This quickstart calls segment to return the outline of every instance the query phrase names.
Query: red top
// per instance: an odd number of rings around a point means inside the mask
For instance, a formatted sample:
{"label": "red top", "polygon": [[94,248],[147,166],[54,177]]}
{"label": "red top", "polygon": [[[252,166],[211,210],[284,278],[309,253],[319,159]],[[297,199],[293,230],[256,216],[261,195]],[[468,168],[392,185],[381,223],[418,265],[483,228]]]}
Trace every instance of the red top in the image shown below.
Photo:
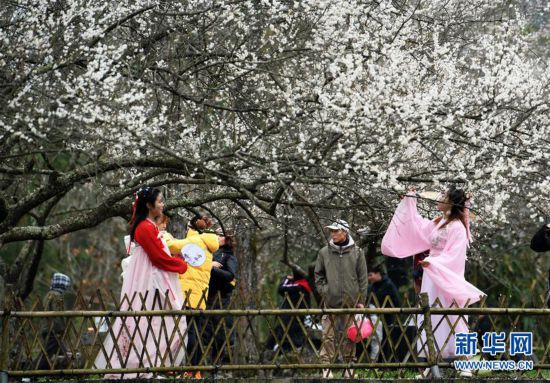
{"label": "red top", "polygon": [[156,225],[148,219],[144,220],[145,221],[140,222],[135,231],[134,236],[135,241],[144,249],[153,265],[162,270],[174,272],[181,274],[185,273],[187,269],[187,263],[182,258],[168,255],[164,249],[164,245],[159,237],[159,231]]}
{"label": "red top", "polygon": [[299,285],[303,288],[309,293],[313,293],[311,292],[313,291],[308,282],[306,279],[299,279],[295,281],[295,284]]}

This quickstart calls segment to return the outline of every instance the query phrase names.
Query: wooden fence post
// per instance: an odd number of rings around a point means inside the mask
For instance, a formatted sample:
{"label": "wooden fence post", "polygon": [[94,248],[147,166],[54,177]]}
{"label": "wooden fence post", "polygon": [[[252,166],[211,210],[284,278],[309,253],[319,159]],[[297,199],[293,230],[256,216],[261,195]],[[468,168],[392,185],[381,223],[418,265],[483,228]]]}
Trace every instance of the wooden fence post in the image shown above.
{"label": "wooden fence post", "polygon": [[9,355],[9,338],[10,314],[13,307],[12,304],[12,285],[6,284],[3,309],[2,316],[1,328],[0,351],[0,383],[8,383]]}
{"label": "wooden fence post", "polygon": [[420,301],[424,314],[423,327],[426,334],[426,340],[428,351],[428,362],[430,366],[431,371],[434,378],[441,378],[441,373],[438,366],[437,361],[437,356],[433,331],[431,314],[431,310],[429,302],[429,298],[427,293],[420,293]]}

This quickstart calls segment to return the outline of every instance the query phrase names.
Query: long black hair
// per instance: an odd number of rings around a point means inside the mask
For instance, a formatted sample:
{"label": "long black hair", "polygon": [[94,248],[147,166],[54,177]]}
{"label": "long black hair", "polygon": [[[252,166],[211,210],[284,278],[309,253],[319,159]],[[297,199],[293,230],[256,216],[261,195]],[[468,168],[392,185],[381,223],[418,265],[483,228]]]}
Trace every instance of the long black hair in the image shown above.
{"label": "long black hair", "polygon": [[[465,211],[468,207],[466,205],[470,197],[464,190],[451,187],[447,192],[447,196],[448,202],[451,206],[446,222],[442,225],[440,229],[444,228],[446,225],[455,220],[460,220],[467,229],[467,224],[466,220]],[[439,216],[435,221],[436,224],[440,222],[443,216]]]}
{"label": "long black hair", "polygon": [[132,218],[129,223],[130,228],[130,236],[133,241],[135,232],[138,225],[144,220],[148,217],[149,211],[147,203],[154,205],[157,198],[160,193],[160,189],[152,188],[147,186],[143,186],[136,192],[135,197],[133,208],[133,213]]}

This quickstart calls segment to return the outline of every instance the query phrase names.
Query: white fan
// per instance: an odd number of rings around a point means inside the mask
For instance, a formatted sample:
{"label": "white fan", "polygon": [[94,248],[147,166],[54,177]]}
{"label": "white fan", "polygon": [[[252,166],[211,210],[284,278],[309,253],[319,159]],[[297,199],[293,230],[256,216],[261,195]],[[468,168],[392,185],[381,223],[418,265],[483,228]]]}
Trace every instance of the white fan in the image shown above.
{"label": "white fan", "polygon": [[204,250],[199,246],[195,244],[187,244],[182,248],[181,252],[184,258],[188,264],[194,267],[199,267],[205,263],[206,259],[206,255]]}
{"label": "white fan", "polygon": [[430,191],[424,191],[417,194],[422,198],[436,201],[440,198],[441,194],[440,192]]}

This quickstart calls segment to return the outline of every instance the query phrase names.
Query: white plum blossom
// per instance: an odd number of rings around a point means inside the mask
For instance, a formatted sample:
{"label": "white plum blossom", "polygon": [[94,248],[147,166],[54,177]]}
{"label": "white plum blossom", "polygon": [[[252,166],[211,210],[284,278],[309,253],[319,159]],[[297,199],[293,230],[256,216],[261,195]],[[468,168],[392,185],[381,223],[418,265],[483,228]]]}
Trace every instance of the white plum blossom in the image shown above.
{"label": "white plum blossom", "polygon": [[[456,184],[474,193],[480,229],[530,215],[550,201],[549,169],[550,106],[548,54],[540,42],[549,26],[532,27],[531,14],[504,1],[393,2],[337,1],[229,1],[195,0],[186,2],[69,0],[61,3],[18,0],[1,9],[2,20],[9,20],[0,31],[0,77],[3,107],[0,112],[3,175],[21,176],[21,181],[10,183],[1,196],[12,208],[24,203],[12,197],[15,185],[26,188],[29,200],[50,196],[47,188],[59,181],[52,174],[66,175],[77,170],[64,164],[71,161],[90,170],[61,192],[78,193],[78,183],[101,179],[103,197],[118,191],[122,201],[139,183],[154,182],[201,201],[211,195],[214,201],[250,202],[250,210],[268,216],[277,214],[277,205],[292,206],[297,201],[307,206],[337,208],[360,203],[357,220],[380,221],[379,204],[390,210],[400,193],[412,185],[428,190]],[[0,238],[6,238],[21,217],[13,216],[11,223],[0,223]],[[548,16],[548,10],[534,1],[525,9]],[[93,164],[115,164],[94,170]],[[365,209],[365,200],[377,209]]]}

